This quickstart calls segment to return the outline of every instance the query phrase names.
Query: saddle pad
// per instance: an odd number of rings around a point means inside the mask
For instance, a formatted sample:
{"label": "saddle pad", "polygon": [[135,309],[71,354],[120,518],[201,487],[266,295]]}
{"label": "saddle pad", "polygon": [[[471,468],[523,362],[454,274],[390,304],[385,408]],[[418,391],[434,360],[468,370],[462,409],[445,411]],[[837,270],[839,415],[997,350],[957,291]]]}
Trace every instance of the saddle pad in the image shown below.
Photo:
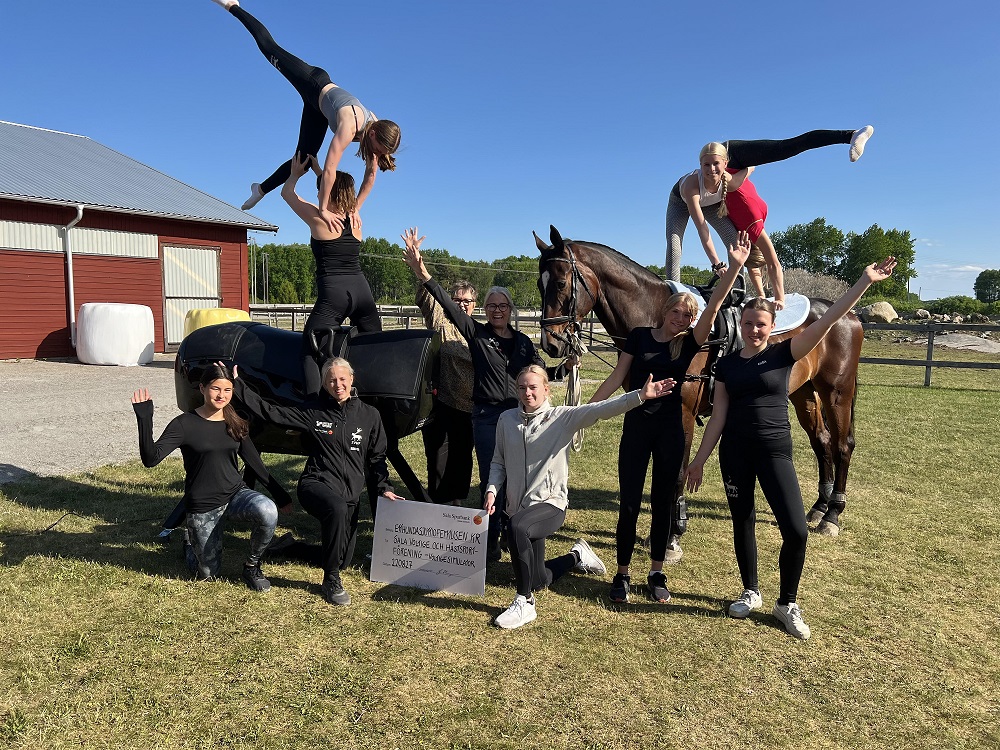
{"label": "saddle pad", "polygon": [[771,334],[779,334],[793,329],[804,323],[810,311],[811,305],[809,297],[796,293],[785,294],[785,308],[777,312],[775,323],[775,328]]}

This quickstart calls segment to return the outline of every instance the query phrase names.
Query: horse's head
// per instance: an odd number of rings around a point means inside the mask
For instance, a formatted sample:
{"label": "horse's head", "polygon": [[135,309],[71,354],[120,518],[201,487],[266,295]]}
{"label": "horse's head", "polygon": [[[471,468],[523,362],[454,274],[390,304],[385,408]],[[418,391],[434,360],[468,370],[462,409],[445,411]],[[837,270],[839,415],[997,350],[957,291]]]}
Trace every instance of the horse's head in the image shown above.
{"label": "horse's head", "polygon": [[562,357],[579,352],[578,334],[580,321],[592,311],[599,293],[597,277],[581,258],[577,244],[563,239],[554,226],[550,226],[550,244],[546,244],[534,233],[536,244],[540,252],[538,285],[542,302],[542,320],[541,347],[550,357]]}

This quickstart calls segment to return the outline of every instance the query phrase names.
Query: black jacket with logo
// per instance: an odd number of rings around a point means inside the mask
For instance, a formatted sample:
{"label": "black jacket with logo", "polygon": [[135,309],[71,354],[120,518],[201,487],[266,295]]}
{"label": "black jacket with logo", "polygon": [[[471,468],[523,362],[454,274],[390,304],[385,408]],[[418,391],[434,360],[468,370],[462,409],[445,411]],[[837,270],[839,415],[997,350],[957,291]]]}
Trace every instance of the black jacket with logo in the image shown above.
{"label": "black jacket with logo", "polygon": [[259,417],[280,426],[302,431],[309,453],[301,479],[321,482],[348,498],[358,498],[369,470],[377,482],[379,494],[392,490],[385,458],[386,440],[380,415],[376,409],[357,398],[355,390],[347,401],[341,404],[323,391],[317,398],[298,407],[284,407],[264,401],[239,378],[234,383],[234,395],[244,403],[250,411]]}

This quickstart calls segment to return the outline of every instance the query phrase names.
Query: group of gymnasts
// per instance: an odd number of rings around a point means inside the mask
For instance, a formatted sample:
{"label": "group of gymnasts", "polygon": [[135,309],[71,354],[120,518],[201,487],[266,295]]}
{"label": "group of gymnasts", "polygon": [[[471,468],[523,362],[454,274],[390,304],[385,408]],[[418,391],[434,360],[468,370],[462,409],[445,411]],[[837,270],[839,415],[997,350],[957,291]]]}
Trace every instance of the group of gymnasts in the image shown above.
{"label": "group of gymnasts", "polygon": [[[620,500],[616,536],[617,567],[607,594],[613,602],[627,603],[636,590],[629,573],[644,485],[652,462],[650,565],[644,589],[650,601],[671,601],[664,565],[673,518],[672,493],[686,456],[679,386],[696,353],[708,340],[716,313],[745,267],[767,267],[775,299],[766,299],[760,273],[750,273],[758,294],[743,309],[740,325],[745,347],[717,362],[714,412],[685,477],[691,492],[701,487],[705,462],[720,441],[720,466],[733,521],[735,549],[744,591],[727,607],[731,617],[744,618],[763,606],[757,573],[754,490],[758,480],[782,534],[779,592],[772,613],[793,637],[810,637],[796,598],[805,558],[807,526],[792,457],[787,402],[790,371],[858,301],[871,284],[889,277],[896,263],[892,257],[872,266],[822,317],[795,336],[773,345],[769,339],[784,298],[781,268],[764,228],[767,210],[748,177],[754,167],[786,159],[806,150],[837,144],[849,145],[851,162],[859,158],[874,129],[815,131],[787,140],[712,142],[701,149],[699,168],[681,178],[671,191],[667,211],[667,270],[673,280],[679,278],[681,241],[690,217],[719,281],[699,318],[695,296],[684,291],[667,299],[660,327],[633,329],[622,348],[617,365],[586,406],[553,406],[549,382],[579,364],[575,357],[548,369],[531,340],[511,325],[515,305],[508,289],[492,286],[483,299],[485,323],[473,317],[480,294],[463,280],[446,290],[427,272],[416,227],[403,232],[404,259],[418,281],[416,300],[428,326],[441,332],[441,369],[432,424],[423,431],[430,497],[434,502],[462,504],[470,493],[474,451],[479,466],[479,498],[490,516],[487,561],[501,561],[504,540],[513,566],[516,596],[494,623],[511,630],[537,618],[535,594],[571,570],[603,576],[608,568],[583,538],[566,554],[546,561],[544,541],[563,525],[568,505],[569,446],[576,430],[625,413],[618,457]],[[253,183],[245,211],[280,184],[282,197],[310,229],[319,293],[302,338],[304,401],[300,407],[277,406],[261,399],[221,362],[207,369],[200,383],[205,404],[172,420],[159,440],[152,440],[152,400],[145,388],[133,393],[143,463],[151,467],[180,447],[184,461],[188,565],[199,579],[212,579],[220,573],[222,518],[248,520],[253,528],[242,580],[254,591],[270,589],[260,563],[273,539],[278,513],[291,511],[291,498],[268,475],[232,402],[234,397],[259,418],[303,432],[309,456],[296,493],[303,508],[321,522],[322,597],[334,606],[351,603],[340,574],[352,562],[362,486],[375,484],[381,496],[397,501],[385,461],[386,441],[378,411],[358,399],[349,361],[322,357],[319,339],[347,319],[363,333],[382,330],[374,300],[360,266],[361,208],[372,191],[377,171],[394,170],[401,129],[391,121],[381,120],[319,68],[308,65],[276,44],[265,27],[234,0],[213,0],[244,24],[267,59],[303,96],[303,113],[295,154],[262,183]],[[352,141],[366,165],[360,189],[337,165]],[[310,170],[317,175],[317,202],[299,197],[295,185]],[[237,455],[277,499],[248,488],[238,470]],[[713,245],[708,225],[716,229],[728,251],[724,261]],[[322,165],[318,155],[329,127],[334,136]]]}

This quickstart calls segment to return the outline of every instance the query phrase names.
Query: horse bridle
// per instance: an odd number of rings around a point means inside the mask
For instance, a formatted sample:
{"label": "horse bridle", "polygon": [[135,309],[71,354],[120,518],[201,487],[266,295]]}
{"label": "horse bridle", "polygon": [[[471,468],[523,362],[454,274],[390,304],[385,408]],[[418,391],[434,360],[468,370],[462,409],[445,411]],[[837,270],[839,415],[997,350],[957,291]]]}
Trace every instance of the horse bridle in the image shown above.
{"label": "horse bridle", "polygon": [[[547,259],[546,262],[556,261],[568,263],[571,270],[570,309],[569,314],[550,318],[541,318],[540,323],[541,327],[548,335],[561,342],[569,348],[571,354],[579,356],[585,352],[580,336],[582,329],[581,323],[577,318],[577,281],[581,284],[595,306],[597,301],[594,293],[590,290],[586,280],[579,269],[574,255],[568,241],[564,246],[569,257],[555,256]],[[567,329],[568,335],[563,334],[553,331],[551,325],[569,324]]]}

